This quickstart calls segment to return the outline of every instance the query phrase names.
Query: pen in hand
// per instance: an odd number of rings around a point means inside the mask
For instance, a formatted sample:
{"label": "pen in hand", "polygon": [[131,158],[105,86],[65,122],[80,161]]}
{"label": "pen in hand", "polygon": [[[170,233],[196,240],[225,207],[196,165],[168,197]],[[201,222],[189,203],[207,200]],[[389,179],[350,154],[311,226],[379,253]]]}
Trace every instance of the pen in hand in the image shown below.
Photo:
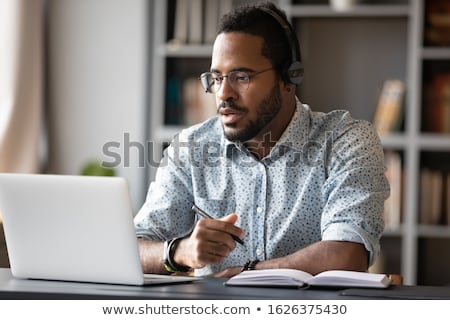
{"label": "pen in hand", "polygon": [[[204,211],[198,207],[194,204],[192,207],[192,210],[197,214],[203,217],[204,218],[211,219],[215,219],[212,217]],[[231,235],[234,240],[242,245],[244,245],[244,242],[238,237],[234,235]]]}

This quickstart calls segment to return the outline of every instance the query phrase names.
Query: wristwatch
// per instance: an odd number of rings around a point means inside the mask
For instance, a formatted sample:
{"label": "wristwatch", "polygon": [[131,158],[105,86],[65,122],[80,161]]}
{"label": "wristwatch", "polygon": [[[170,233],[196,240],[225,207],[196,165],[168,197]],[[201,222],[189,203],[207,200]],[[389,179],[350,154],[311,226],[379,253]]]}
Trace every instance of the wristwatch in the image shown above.
{"label": "wristwatch", "polygon": [[187,272],[191,270],[191,268],[190,267],[177,264],[174,260],[174,255],[176,248],[178,244],[181,239],[179,238],[174,238],[172,239],[164,242],[164,248],[163,257],[162,261],[166,270],[171,273],[178,272]]}

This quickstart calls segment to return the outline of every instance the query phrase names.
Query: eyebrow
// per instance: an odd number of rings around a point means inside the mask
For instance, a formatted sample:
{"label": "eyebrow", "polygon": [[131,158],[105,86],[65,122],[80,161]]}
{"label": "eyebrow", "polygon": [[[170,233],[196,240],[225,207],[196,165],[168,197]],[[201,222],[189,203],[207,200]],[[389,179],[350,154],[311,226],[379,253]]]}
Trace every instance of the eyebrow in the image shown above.
{"label": "eyebrow", "polygon": [[[230,72],[236,71],[249,72],[249,73],[256,72],[256,70],[250,68],[242,67],[238,67],[240,68],[235,68],[229,71]],[[210,71],[211,72],[221,74],[221,72],[217,69],[212,68]]]}

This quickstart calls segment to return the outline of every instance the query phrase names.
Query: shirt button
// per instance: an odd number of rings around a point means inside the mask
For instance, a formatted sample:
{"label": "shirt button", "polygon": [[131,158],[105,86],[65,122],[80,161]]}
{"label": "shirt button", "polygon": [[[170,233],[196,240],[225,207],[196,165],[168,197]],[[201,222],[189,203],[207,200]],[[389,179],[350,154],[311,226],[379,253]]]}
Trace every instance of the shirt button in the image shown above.
{"label": "shirt button", "polygon": [[261,254],[261,250],[259,249],[256,250],[256,255],[260,255]]}
{"label": "shirt button", "polygon": [[262,213],[263,211],[264,210],[260,207],[257,207],[256,211],[258,212],[256,213]]}

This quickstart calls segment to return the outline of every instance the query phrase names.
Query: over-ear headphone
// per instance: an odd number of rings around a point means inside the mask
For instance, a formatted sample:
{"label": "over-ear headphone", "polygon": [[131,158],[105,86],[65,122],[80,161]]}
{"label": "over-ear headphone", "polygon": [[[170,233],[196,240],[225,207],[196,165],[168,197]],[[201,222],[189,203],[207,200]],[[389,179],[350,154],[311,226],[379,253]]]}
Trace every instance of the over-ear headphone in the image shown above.
{"label": "over-ear headphone", "polygon": [[297,38],[292,29],[278,13],[266,7],[258,7],[263,11],[268,14],[275,19],[282,28],[290,45],[292,61],[283,71],[283,77],[293,84],[298,84],[302,81],[304,72],[304,68],[301,59],[300,47]]}

